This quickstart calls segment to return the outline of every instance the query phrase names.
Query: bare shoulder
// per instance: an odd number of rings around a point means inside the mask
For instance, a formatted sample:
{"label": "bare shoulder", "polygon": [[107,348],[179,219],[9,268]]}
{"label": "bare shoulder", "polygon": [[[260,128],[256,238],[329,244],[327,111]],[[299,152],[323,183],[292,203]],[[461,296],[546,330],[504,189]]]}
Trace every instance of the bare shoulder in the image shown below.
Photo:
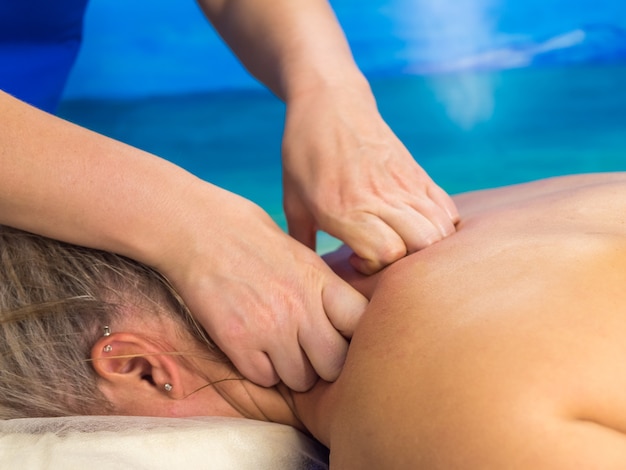
{"label": "bare shoulder", "polygon": [[587,199],[608,200],[605,202],[626,203],[626,172],[614,172],[612,173],[598,173],[561,176],[509,186],[465,193],[454,196],[455,200],[462,214],[467,217],[517,205],[521,205],[543,200],[547,201],[565,196],[569,198],[580,197]]}
{"label": "bare shoulder", "polygon": [[370,469],[382,455],[397,468],[618,468],[626,467],[626,366],[626,344],[623,333],[626,329],[626,178],[623,174],[573,176],[490,193],[500,195],[494,203],[491,197],[467,195],[467,217],[457,234],[392,266],[382,275],[368,309],[352,341],[348,359],[339,383],[339,410],[333,426],[337,464],[346,456],[355,460],[354,448]]}
{"label": "bare shoulder", "polygon": [[[483,248],[487,245],[496,248],[511,237],[518,236],[540,228],[544,231],[550,227],[562,232],[580,231],[584,226],[615,233],[626,232],[626,172],[563,176],[516,185],[467,193],[454,196],[461,214],[461,220],[457,228],[462,237],[452,237],[453,244],[460,244],[465,253],[460,259],[466,259],[469,251],[466,246]],[[381,273],[370,276],[361,275],[349,264],[349,257],[352,253],[349,247],[343,246],[334,252],[324,255],[324,259],[337,274],[370,299],[375,289]],[[438,252],[441,247],[448,251],[451,240],[445,240],[424,252]],[[572,227],[572,223],[579,223],[578,227]],[[404,268],[407,263],[397,263]],[[417,265],[414,260],[407,264]],[[423,253],[414,256],[420,257]]]}

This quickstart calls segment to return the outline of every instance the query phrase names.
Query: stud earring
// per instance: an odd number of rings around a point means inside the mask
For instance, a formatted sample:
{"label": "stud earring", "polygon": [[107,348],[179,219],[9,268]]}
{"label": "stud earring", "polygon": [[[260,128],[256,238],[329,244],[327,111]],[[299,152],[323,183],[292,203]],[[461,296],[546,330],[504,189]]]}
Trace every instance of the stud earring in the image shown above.
{"label": "stud earring", "polygon": [[165,383],[164,385],[164,389],[166,392],[170,392],[173,388],[173,386],[169,383]]}
{"label": "stud earring", "polygon": [[108,352],[107,353],[112,351],[112,346],[108,344],[104,346],[103,349],[104,352]]}
{"label": "stud earring", "polygon": [[106,337],[110,336],[111,334],[110,327],[108,326],[104,326],[103,330],[104,330],[103,336]]}

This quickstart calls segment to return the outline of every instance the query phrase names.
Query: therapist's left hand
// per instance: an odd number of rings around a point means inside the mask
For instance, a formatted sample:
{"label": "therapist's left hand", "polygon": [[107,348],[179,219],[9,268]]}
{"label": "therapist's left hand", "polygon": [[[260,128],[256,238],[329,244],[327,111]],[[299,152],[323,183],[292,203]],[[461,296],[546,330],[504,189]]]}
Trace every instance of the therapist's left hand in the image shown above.
{"label": "therapist's left hand", "polygon": [[316,230],[322,230],[346,243],[355,253],[351,260],[354,267],[363,274],[371,274],[406,255],[426,247],[453,233],[459,217],[456,207],[449,195],[433,182],[380,116],[369,86],[360,84],[352,87],[327,87],[322,90],[311,90],[288,101],[283,151],[284,206],[290,234],[309,247],[315,248]]}

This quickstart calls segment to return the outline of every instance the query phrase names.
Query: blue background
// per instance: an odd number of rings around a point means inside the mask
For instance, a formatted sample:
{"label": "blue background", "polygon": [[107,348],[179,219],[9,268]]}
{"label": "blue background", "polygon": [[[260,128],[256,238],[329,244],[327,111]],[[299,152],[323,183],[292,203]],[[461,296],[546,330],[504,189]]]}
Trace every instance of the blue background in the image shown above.
{"label": "blue background", "polygon": [[[419,74],[472,69],[514,68],[535,65],[586,62],[611,62],[621,60],[626,56],[626,1],[617,0],[333,0],[332,4],[351,44],[358,63],[369,78],[402,74]],[[193,0],[91,0],[87,13],[84,45],[66,90],[66,98],[104,97],[125,98],[258,87],[225,47],[203,16]]]}

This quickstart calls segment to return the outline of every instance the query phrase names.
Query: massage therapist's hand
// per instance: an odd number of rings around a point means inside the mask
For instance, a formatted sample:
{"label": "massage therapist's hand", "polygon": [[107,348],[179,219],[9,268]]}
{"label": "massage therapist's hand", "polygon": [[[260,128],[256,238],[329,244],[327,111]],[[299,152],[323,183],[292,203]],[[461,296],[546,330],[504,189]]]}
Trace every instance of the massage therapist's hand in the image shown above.
{"label": "massage therapist's hand", "polygon": [[305,391],[314,384],[318,375],[325,380],[334,381],[338,376],[346,356],[348,344],[346,338],[350,337],[367,303],[365,298],[334,274],[324,261],[312,251],[285,234],[260,207],[223,190],[221,198],[212,198],[211,205],[222,209],[218,217],[204,217],[197,212],[189,222],[195,229],[196,238],[172,251],[173,257],[171,266],[160,266],[180,292],[193,313],[242,374],[259,385],[270,386],[280,380],[296,391]]}
{"label": "massage therapist's hand", "polygon": [[249,71],[287,104],[287,112],[283,148],[285,208],[291,235],[313,248],[316,228],[323,230],[347,243],[358,256],[353,258],[356,268],[370,274],[410,252],[418,250],[452,233],[458,216],[453,202],[424,172],[381,118],[367,81],[356,65],[345,36],[329,2],[325,0],[232,0],[227,2],[215,0],[199,0],[200,4],[214,26]]}
{"label": "massage therapist's hand", "polygon": [[0,151],[0,175],[7,175],[0,185],[0,223],[72,243],[115,252],[135,259],[162,272],[177,288],[195,316],[244,375],[262,385],[272,385],[280,378],[294,390],[304,390],[313,384],[318,374],[327,381],[337,378],[347,352],[347,343],[367,301],[332,272],[316,254],[281,231],[264,211],[253,203],[204,181],[168,161],[42,112],[0,91],[0,139],[4,151]]}
{"label": "massage therapist's hand", "polygon": [[315,231],[320,229],[340,239],[351,247],[356,255],[350,259],[356,269],[367,274],[375,272],[409,253],[419,250],[453,233],[458,219],[458,212],[451,198],[431,180],[379,115],[376,104],[367,84],[363,83],[355,86],[318,89],[302,93],[287,102],[287,115],[283,146],[284,178],[284,204],[290,234],[310,247],[315,247]]}

